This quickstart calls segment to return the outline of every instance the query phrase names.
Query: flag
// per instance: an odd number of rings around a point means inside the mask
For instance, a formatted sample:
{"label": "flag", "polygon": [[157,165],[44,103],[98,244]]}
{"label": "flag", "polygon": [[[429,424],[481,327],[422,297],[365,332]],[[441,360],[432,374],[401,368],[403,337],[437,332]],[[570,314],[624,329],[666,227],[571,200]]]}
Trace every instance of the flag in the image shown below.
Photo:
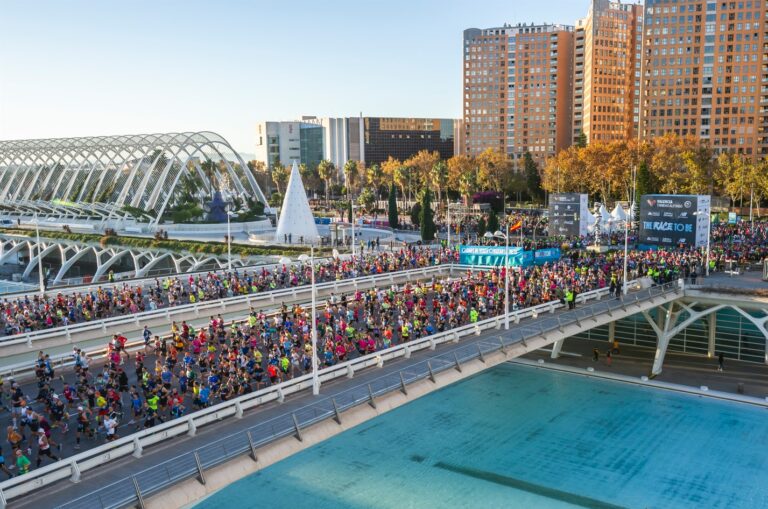
{"label": "flag", "polygon": [[522,228],[522,220],[518,220],[518,221],[510,226],[509,231],[512,232],[516,231]]}

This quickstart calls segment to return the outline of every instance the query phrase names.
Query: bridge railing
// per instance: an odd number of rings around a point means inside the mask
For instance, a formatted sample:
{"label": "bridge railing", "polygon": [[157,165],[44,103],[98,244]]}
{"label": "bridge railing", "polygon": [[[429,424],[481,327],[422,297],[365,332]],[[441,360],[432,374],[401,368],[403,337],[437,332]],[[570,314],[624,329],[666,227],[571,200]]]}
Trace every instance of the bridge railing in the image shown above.
{"label": "bridge railing", "polygon": [[[236,442],[227,437],[138,473],[131,478],[101,489],[110,489],[108,498],[99,496],[89,501],[78,499],[76,505],[64,505],[60,507],[84,508],[95,507],[122,507],[128,503],[135,503],[137,498],[194,475],[204,478],[204,470],[246,451],[256,452],[257,447],[294,433],[300,436],[302,428],[331,416],[340,418],[340,412],[366,401],[375,406],[375,397],[397,388],[407,391],[408,384],[452,367],[460,368],[461,363],[486,354],[568,324],[595,316],[595,309],[581,307],[556,316],[546,317],[565,306],[558,302],[551,302],[509,313],[511,320],[518,324],[521,319],[543,317],[538,328],[529,324],[503,332],[504,315],[466,325],[319,370],[320,384],[342,377],[354,377],[354,373],[372,366],[383,367],[385,363],[400,357],[409,358],[413,352],[426,349],[434,350],[440,344],[460,342],[461,338],[478,335],[490,329],[500,330],[499,340],[469,344],[449,353],[435,356],[343,392],[332,398],[325,398],[304,407],[291,414],[264,421],[236,435],[241,438]],[[228,418],[242,418],[245,411],[272,401],[282,402],[285,397],[312,387],[312,375],[304,375],[207,408],[122,438],[15,478],[0,483],[0,509],[6,501],[40,489],[63,479],[78,481],[83,472],[128,455],[140,457],[145,447],[182,435],[194,435],[199,427]],[[664,286],[645,289],[609,304],[608,310],[628,306],[680,288],[676,282]],[[608,295],[608,288],[583,293],[577,297],[580,303],[599,300]]]}
{"label": "bridge railing", "polygon": [[[154,319],[163,319],[169,323],[175,320],[175,317],[192,313],[196,316],[212,313],[216,314],[226,311],[226,308],[244,304],[249,307],[278,302],[282,299],[289,297],[295,299],[300,294],[311,294],[311,285],[303,285],[295,287],[200,302],[148,311],[89,322],[85,322],[9,336],[0,336],[0,354],[3,346],[25,344],[31,348],[35,347],[33,342],[64,337],[71,341],[74,335],[89,331],[100,331],[107,335],[107,329],[133,323],[137,327]],[[375,275],[316,284],[316,290],[318,294],[326,291],[343,292],[356,290],[360,286],[368,286],[372,283],[393,283],[411,278],[430,277],[451,269],[452,265],[445,264],[396,272],[389,272]]]}

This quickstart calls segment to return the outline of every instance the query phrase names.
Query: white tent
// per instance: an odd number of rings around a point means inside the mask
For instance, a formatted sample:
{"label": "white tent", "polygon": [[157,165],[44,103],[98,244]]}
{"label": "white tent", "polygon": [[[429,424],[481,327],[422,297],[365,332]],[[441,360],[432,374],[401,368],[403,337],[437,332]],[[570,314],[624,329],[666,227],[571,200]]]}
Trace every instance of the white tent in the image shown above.
{"label": "white tent", "polygon": [[611,213],[612,218],[616,221],[620,222],[624,222],[627,218],[627,215],[623,208],[618,204],[617,204],[614,209]]}
{"label": "white tent", "polygon": [[601,224],[603,225],[607,225],[607,224],[614,219],[611,216],[608,212],[604,204],[601,204],[601,205],[598,212],[600,214],[601,220]]}
{"label": "white tent", "polygon": [[287,235],[291,235],[290,242],[298,244],[302,241],[307,244],[317,242],[319,235],[301,178],[297,163],[294,161],[282,206],[276,232],[275,241],[284,242]]}

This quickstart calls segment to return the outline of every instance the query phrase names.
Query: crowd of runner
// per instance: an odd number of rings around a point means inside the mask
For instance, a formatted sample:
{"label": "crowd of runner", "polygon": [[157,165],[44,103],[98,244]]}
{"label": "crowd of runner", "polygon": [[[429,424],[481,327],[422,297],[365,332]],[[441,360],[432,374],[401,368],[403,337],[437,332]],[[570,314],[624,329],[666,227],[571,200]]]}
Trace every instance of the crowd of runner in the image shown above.
{"label": "crowd of runner", "polygon": [[[74,432],[76,450],[84,440],[115,440],[120,425],[128,432],[152,426],[218,402],[224,401],[311,371],[313,360],[325,367],[402,343],[503,313],[505,269],[495,269],[458,278],[408,284],[401,288],[379,288],[338,296],[332,295],[317,312],[318,352],[313,356],[310,337],[310,312],[298,305],[284,306],[272,317],[253,309],[245,321],[226,324],[220,316],[212,316],[207,326],[196,330],[186,322],[174,323],[169,331],[145,331],[145,349],[129,354],[125,348],[126,338],[117,334],[110,342],[106,359],[99,359],[99,366],[82,350],[74,349],[75,372],[57,373],[48,356],[41,351],[36,366],[37,394],[27,394],[14,382],[3,402],[13,414],[6,441],[22,463],[33,456],[38,465],[47,457],[54,459],[63,435]],[[602,287],[617,289],[622,276],[618,262],[604,255],[582,255],[553,264],[510,271],[510,307],[514,310],[554,300],[571,303],[579,293]]]}
{"label": "crowd of runner", "polygon": [[[310,270],[308,262],[255,269],[211,272],[203,275],[182,275],[155,279],[153,283],[141,285],[126,282],[98,287],[86,292],[63,292],[43,297],[36,295],[0,300],[0,335],[10,335],[152,310],[173,306],[304,285],[309,283]],[[319,259],[316,264],[319,268],[316,275],[317,283],[434,265],[456,260],[456,252],[444,249],[411,248],[390,252],[370,253],[352,260],[340,258]]]}
{"label": "crowd of runner", "polygon": [[[212,316],[207,326],[196,329],[185,322],[173,323],[169,331],[144,331],[145,349],[130,353],[125,349],[127,338],[117,334],[110,340],[106,359],[91,359],[79,348],[73,352],[75,372],[57,373],[49,357],[42,351],[36,363],[37,386],[25,391],[17,382],[4,389],[0,380],[0,401],[11,414],[6,439],[14,458],[6,465],[0,449],[0,469],[8,475],[29,471],[32,465],[59,458],[63,436],[74,433],[75,450],[85,441],[115,440],[117,434],[150,427],[193,411],[310,372],[313,362],[328,366],[504,312],[504,268],[467,274],[461,278],[409,283],[401,288],[376,288],[328,298],[317,311],[318,349],[313,353],[310,338],[310,312],[299,305],[285,306],[270,317],[260,310],[252,310],[245,321],[226,324],[220,316]],[[152,287],[134,288],[124,285],[87,294],[61,295],[46,301],[27,300],[2,303],[5,325],[24,319],[39,323],[54,315],[63,322],[74,309],[74,319],[96,319],[110,314],[135,312],[150,303],[166,306],[306,284],[311,278],[311,267],[301,264],[251,272],[157,279]],[[600,254],[571,249],[556,263],[510,270],[510,306],[512,310],[558,300],[573,307],[577,294],[606,286],[615,295],[620,294],[624,263],[622,250]],[[335,259],[316,264],[316,281],[327,281],[455,261],[456,251],[415,248],[360,257],[353,262]],[[654,251],[631,251],[627,261],[628,279],[649,275],[657,284],[687,277],[695,283],[705,270],[705,252],[693,249],[662,249]],[[718,240],[711,261],[742,252],[744,257],[765,256],[766,230],[763,226],[753,229],[718,227],[713,231]]]}

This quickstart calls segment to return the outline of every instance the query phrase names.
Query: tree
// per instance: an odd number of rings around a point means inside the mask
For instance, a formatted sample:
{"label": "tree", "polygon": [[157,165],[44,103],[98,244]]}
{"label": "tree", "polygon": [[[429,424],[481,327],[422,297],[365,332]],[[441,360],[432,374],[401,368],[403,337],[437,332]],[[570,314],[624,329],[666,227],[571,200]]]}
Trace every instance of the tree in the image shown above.
{"label": "tree", "polygon": [[726,195],[730,198],[732,205],[735,205],[737,201],[742,200],[747,189],[748,174],[752,171],[749,164],[739,154],[722,153],[718,158],[717,171],[714,179]]}
{"label": "tree", "polygon": [[375,207],[376,198],[373,191],[369,186],[363,189],[358,197],[358,205],[362,206],[366,212],[371,212]]}
{"label": "tree", "polygon": [[683,151],[682,156],[683,163],[686,171],[683,177],[684,185],[684,191],[693,194],[712,194],[714,181],[714,170],[716,161],[714,156],[714,152],[708,144],[694,140],[689,140],[693,143]]}
{"label": "tree", "polygon": [[544,189],[551,193],[587,192],[587,185],[586,166],[580,152],[579,148],[575,146],[570,147],[561,151],[554,157],[547,160],[543,174],[542,185]]}
{"label": "tree", "polygon": [[289,176],[288,170],[283,165],[278,162],[276,162],[272,169],[272,179],[275,184],[277,188],[278,193],[283,193],[284,188],[287,184]]}
{"label": "tree", "polygon": [[321,160],[318,166],[318,174],[320,179],[324,182],[325,188],[325,193],[326,205],[328,204],[329,198],[329,183],[332,177],[335,175],[336,171],[335,165],[329,160]]}
{"label": "tree", "polygon": [[426,186],[431,184],[431,173],[434,166],[440,161],[440,156],[438,152],[430,152],[426,150],[421,150],[403,163],[412,169],[410,174],[411,184],[417,186],[417,189],[422,186]]}
{"label": "tree", "polygon": [[579,133],[574,143],[574,146],[581,149],[585,148],[587,145],[587,138],[584,132],[583,131],[579,131]]}
{"label": "tree", "polygon": [[478,237],[482,237],[483,234],[487,231],[488,231],[486,223],[484,216],[481,216],[479,220],[478,221],[477,227],[478,233]]}
{"label": "tree", "polygon": [[686,170],[682,154],[684,147],[683,139],[673,133],[668,133],[664,135],[653,139],[653,152],[650,162],[650,167],[651,173],[655,176],[659,183],[659,191],[663,193],[672,194],[679,194],[685,190]]}
{"label": "tree", "polygon": [[649,194],[653,194],[655,190],[652,185],[651,178],[648,166],[645,162],[641,162],[638,168],[636,179],[636,191],[637,201],[638,203],[641,196]]}
{"label": "tree", "polygon": [[498,216],[495,211],[496,210],[491,209],[488,218],[487,227],[490,232],[494,233],[499,230],[500,225],[499,224],[499,220]]}
{"label": "tree", "polygon": [[541,178],[538,166],[531,156],[530,152],[526,151],[524,155],[524,172],[527,192],[533,201],[539,201],[543,196],[543,191],[541,185]]}
{"label": "tree", "polygon": [[348,202],[347,203],[348,221],[351,225],[354,219],[353,214],[353,209],[352,202],[350,201]]}
{"label": "tree", "polygon": [[437,189],[438,197],[438,207],[442,200],[442,190],[446,187],[448,178],[448,167],[444,160],[439,160],[431,167],[429,183]]}
{"label": "tree", "polygon": [[476,158],[478,165],[478,182],[482,188],[497,191],[501,191],[506,188],[511,175],[511,163],[505,154],[497,150],[489,148],[484,151]]}
{"label": "tree", "polygon": [[394,181],[401,189],[402,195],[407,197],[410,201],[411,194],[412,174],[413,172],[412,167],[402,164],[395,169],[394,177]]}
{"label": "tree", "polygon": [[371,186],[377,198],[378,198],[381,192],[381,188],[384,182],[385,175],[380,165],[374,164],[366,169],[366,180],[369,186]]}
{"label": "tree", "polygon": [[390,187],[388,202],[388,216],[389,226],[394,229],[397,229],[399,225],[398,210],[397,205],[396,188],[393,182]]}
{"label": "tree", "polygon": [[448,170],[447,181],[448,187],[457,191],[467,202],[469,197],[477,190],[477,175],[475,163],[473,159],[463,154],[459,154],[450,158],[447,163]]}
{"label": "tree", "polygon": [[358,163],[353,160],[348,160],[345,164],[343,169],[345,180],[345,184],[347,192],[348,197],[353,193],[359,182],[359,172]]}
{"label": "tree", "polygon": [[411,221],[413,225],[418,226],[420,225],[421,215],[421,204],[418,202],[412,206],[410,216]]}
{"label": "tree", "polygon": [[427,187],[422,194],[421,200],[420,223],[421,236],[422,241],[429,242],[435,239],[436,227],[434,221],[434,213],[431,206],[431,191]]}

